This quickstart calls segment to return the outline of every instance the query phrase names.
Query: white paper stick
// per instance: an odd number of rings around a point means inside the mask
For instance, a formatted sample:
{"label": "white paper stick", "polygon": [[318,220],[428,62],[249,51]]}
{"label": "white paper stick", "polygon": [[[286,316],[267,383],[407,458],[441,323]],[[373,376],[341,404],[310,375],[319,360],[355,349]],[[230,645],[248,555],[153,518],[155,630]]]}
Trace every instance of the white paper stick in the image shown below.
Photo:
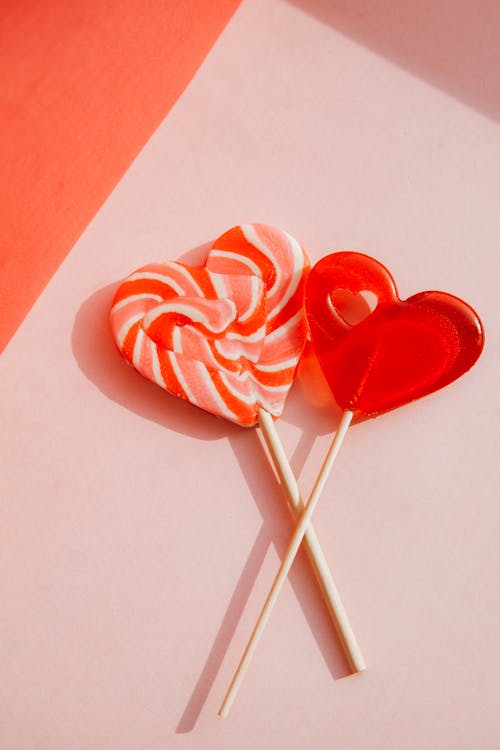
{"label": "white paper stick", "polygon": [[[312,523],[310,523],[306,531],[304,539],[304,545],[333,623],[351,669],[355,672],[363,671],[366,667],[362,653],[353,631],[336,585]],[[298,519],[305,506],[296,480],[278,434],[273,418],[267,411],[259,409],[259,423],[281,483],[285,492],[289,506],[295,518]]]}
{"label": "white paper stick", "polygon": [[278,572],[275,578],[240,662],[219,711],[219,716],[226,717],[230,710],[268,620],[309,525],[310,520],[352,419],[353,412],[346,410],[342,415],[340,422],[307,504],[299,517],[298,523]]}

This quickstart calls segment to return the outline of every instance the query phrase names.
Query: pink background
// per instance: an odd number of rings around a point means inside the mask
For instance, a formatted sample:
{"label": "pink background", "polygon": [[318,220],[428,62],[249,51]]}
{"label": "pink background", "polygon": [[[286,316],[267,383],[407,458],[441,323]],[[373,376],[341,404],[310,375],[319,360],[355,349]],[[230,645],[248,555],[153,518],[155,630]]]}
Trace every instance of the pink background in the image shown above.
{"label": "pink background", "polygon": [[[300,748],[360,750],[495,750],[499,747],[498,546],[498,271],[500,175],[500,130],[493,36],[500,14],[496,3],[358,3],[333,11],[327,2],[245,1],[184,95],[130,169],[47,288],[0,360],[2,538],[0,748],[22,750],[114,750]],[[357,249],[376,256],[392,269],[403,297],[426,288],[444,289],[468,300],[484,318],[488,346],[474,370],[447,389],[396,412],[352,428],[314,520],[369,667],[363,675],[348,676],[346,665],[304,559],[297,561],[229,719],[217,718],[218,708],[290,534],[291,523],[276,480],[260,448],[258,433],[226,424],[170,397],[125,366],[112,346],[106,315],[117,281],[144,262],[179,257],[200,259],[202,246],[233,224],[250,219],[285,227],[305,245],[313,261],[335,249]],[[333,408],[311,409],[297,383],[278,427],[305,495],[310,489],[336,422]]]}

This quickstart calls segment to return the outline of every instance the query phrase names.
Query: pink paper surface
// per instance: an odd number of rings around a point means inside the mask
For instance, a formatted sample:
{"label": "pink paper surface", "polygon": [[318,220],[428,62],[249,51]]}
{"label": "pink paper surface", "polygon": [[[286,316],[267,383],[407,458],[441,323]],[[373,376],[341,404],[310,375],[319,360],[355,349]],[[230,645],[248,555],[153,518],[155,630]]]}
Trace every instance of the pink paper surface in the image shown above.
{"label": "pink paper surface", "polygon": [[[500,172],[500,125],[480,111],[370,50],[290,3],[244,2],[187,90],[69,255],[9,345],[0,362],[2,563],[0,638],[1,692],[0,747],[18,750],[120,750],[298,748],[361,750],[495,750],[500,746],[498,659],[498,357],[498,272]],[[142,263],[169,258],[201,259],[205,243],[240,221],[264,221],[286,228],[305,245],[313,261],[336,249],[354,249],[374,255],[393,271],[403,297],[430,287],[450,291],[475,306],[486,324],[487,348],[475,368],[449,388],[350,431],[315,516],[316,527],[369,667],[363,675],[350,676],[305,559],[296,562],[229,719],[217,718],[217,711],[290,535],[292,526],[280,490],[259,443],[258,432],[229,425],[172,398],[125,366],[114,349],[106,318],[117,282]],[[310,490],[337,420],[334,408],[311,409],[297,383],[278,427],[305,496]]]}

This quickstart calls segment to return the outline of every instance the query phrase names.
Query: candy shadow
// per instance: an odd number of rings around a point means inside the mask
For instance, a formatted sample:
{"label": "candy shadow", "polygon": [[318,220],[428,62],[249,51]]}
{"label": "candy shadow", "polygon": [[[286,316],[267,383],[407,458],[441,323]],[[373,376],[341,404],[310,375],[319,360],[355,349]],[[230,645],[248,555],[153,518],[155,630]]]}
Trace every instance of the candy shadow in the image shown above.
{"label": "candy shadow", "polygon": [[[254,429],[244,429],[215,418],[167,393],[125,364],[114,343],[109,326],[109,312],[118,284],[111,284],[92,294],[80,307],[75,318],[71,342],[73,354],[82,372],[105,396],[121,406],[168,429],[202,440],[228,439],[262,517],[262,525],[249,553],[203,668],[176,729],[176,733],[187,733],[193,729],[214,683],[247,601],[271,545],[275,546],[278,556],[282,559],[293,530],[293,523],[277,478],[267,459],[259,432]],[[289,580],[323,657],[334,679],[351,673],[306,557],[300,552],[293,568]],[[313,410],[304,402],[299,388],[294,386],[285,410],[286,420],[301,427],[303,433],[292,459],[293,468],[298,474],[319,432],[333,432],[337,422],[331,402],[325,408]],[[202,265],[210,245],[203,245],[184,254],[180,260],[191,265]]]}
{"label": "candy shadow", "polygon": [[[283,415],[279,420],[299,428],[300,436],[293,453],[289,458],[290,465],[295,476],[299,478],[301,473],[318,436],[327,435],[334,435],[341,417],[341,411],[334,401],[329,388],[316,360],[313,355],[311,345],[307,344],[304,353],[297,370],[296,380],[288,396]],[[308,493],[304,493],[303,500],[307,500]]]}
{"label": "candy shadow", "polygon": [[[117,349],[111,334],[109,322],[109,314],[114,295],[118,287],[118,283],[107,286],[94,293],[82,304],[77,313],[73,327],[71,343],[74,356],[82,373],[109,399],[144,418],[159,424],[166,428],[203,440],[215,440],[224,438],[232,426],[171,395],[142,376],[131,367],[127,366]],[[201,245],[182,256],[182,260],[193,265],[202,264],[207,253],[208,245]]]}

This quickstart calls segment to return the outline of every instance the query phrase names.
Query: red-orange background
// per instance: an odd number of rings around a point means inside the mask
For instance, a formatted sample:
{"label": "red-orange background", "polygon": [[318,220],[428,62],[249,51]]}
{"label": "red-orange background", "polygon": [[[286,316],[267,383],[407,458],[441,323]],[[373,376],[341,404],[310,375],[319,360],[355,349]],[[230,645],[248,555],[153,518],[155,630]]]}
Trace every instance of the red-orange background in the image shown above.
{"label": "red-orange background", "polygon": [[240,0],[187,0],[181,3],[172,1],[109,0],[99,1],[68,0],[63,3],[47,3],[42,0],[19,0],[3,10],[0,22],[0,111],[2,134],[0,168],[2,214],[0,244],[0,352],[68,251],[179,96],[238,5]]}

